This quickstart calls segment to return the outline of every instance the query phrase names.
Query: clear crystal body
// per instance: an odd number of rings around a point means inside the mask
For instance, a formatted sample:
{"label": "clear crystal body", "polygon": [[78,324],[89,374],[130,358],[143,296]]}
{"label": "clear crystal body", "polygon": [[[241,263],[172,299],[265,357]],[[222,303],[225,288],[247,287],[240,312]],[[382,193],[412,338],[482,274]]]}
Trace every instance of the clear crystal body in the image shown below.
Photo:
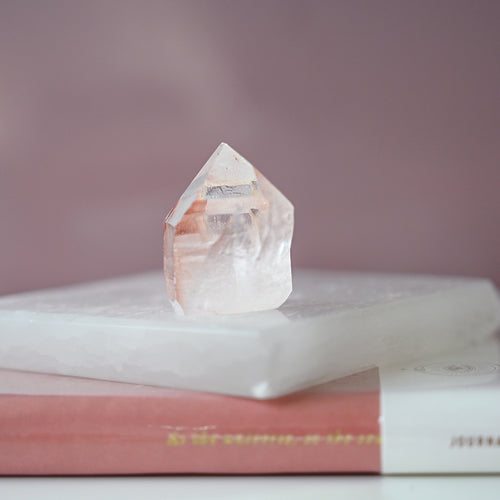
{"label": "clear crystal body", "polygon": [[290,250],[293,231],[293,204],[245,159],[223,142],[217,149],[189,186],[165,220],[164,229],[164,269],[168,296],[178,313],[207,313],[230,314],[278,308],[287,298],[292,290]]}

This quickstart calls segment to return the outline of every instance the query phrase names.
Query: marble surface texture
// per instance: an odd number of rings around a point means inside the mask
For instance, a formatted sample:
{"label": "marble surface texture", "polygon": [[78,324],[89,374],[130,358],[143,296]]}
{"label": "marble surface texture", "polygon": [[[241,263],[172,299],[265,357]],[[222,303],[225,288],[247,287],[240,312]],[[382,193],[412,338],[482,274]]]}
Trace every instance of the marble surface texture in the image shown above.
{"label": "marble surface texture", "polygon": [[490,334],[499,324],[498,296],[490,281],[478,279],[386,274],[342,273],[296,270],[294,274],[294,292],[281,308],[262,312],[226,316],[184,317],[175,314],[165,292],[162,272],[155,272],[69,287],[59,288],[8,296],[0,299],[0,367],[205,391],[258,398],[271,398],[353,373],[376,365],[383,366],[420,358],[457,347]]}

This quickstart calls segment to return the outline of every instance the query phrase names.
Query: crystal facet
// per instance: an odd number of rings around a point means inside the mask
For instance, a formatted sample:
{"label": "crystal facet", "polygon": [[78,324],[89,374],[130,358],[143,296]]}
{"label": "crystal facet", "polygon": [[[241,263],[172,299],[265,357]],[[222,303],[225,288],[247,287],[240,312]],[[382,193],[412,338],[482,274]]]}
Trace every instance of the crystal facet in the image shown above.
{"label": "crystal facet", "polygon": [[189,186],[165,220],[164,229],[164,268],[168,296],[178,313],[210,313],[227,314],[249,312],[277,308],[287,299],[292,289],[290,250],[293,228],[293,204],[245,159],[223,142],[216,150]]}

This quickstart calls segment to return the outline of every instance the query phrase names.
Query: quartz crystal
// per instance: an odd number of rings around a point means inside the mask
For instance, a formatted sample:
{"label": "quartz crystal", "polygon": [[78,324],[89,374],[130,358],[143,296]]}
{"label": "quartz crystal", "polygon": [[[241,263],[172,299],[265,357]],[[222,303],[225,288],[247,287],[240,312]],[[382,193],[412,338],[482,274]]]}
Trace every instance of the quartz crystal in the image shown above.
{"label": "quartz crystal", "polygon": [[165,220],[164,229],[164,269],[168,296],[177,312],[190,314],[205,313],[229,314],[257,311],[277,308],[287,299],[292,289],[290,250],[293,228],[293,204],[277,189],[250,163],[229,146],[222,142],[183,194]]}

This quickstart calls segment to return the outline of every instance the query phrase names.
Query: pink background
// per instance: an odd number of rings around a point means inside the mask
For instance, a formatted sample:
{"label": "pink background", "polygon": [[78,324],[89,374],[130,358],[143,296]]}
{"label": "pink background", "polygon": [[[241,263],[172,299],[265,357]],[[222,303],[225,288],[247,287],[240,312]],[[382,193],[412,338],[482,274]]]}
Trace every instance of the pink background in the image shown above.
{"label": "pink background", "polygon": [[293,250],[293,265],[327,268],[483,275],[500,282],[499,49],[500,2],[475,0],[425,1],[157,1],[2,1],[0,9],[0,294],[161,267],[162,219],[220,141],[227,141],[281,188],[296,206],[296,229]]}

